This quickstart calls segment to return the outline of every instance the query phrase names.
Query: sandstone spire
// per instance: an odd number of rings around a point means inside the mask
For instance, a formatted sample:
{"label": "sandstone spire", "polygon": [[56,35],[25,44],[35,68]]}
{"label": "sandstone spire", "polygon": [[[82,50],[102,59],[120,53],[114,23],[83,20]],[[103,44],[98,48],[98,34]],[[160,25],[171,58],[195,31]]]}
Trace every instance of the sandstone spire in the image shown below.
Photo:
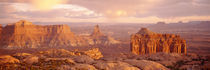
{"label": "sandstone spire", "polygon": [[93,43],[96,45],[100,44],[105,45],[117,44],[120,43],[120,42],[109,36],[105,35],[102,33],[101,32],[99,26],[100,25],[96,25],[94,28],[94,29],[93,33],[89,36],[93,39]]}
{"label": "sandstone spire", "polygon": [[103,36],[103,32],[102,34],[99,27],[99,25],[96,25],[94,28],[94,30],[92,34],[90,35],[93,36]]}

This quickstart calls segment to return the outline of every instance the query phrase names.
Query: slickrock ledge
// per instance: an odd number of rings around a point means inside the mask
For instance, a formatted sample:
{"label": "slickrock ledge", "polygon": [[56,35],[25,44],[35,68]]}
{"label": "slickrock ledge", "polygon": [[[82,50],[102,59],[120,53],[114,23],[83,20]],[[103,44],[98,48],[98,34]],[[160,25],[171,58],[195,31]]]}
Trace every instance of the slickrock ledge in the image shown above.
{"label": "slickrock ledge", "polygon": [[184,39],[180,38],[180,36],[179,35],[169,34],[161,34],[150,31],[146,28],[142,28],[140,31],[135,34],[131,35],[131,43],[130,41],[131,49],[132,53],[140,55],[145,54],[151,54],[159,52],[172,53],[185,53],[187,52],[186,45],[186,41]]}

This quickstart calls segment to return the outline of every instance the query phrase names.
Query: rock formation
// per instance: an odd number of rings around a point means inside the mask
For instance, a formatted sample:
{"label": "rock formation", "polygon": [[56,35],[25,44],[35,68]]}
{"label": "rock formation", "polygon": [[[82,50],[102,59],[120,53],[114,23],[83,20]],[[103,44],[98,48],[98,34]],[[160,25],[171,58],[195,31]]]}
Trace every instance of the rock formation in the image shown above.
{"label": "rock formation", "polygon": [[24,20],[20,20],[20,21],[14,24],[9,24],[2,28],[0,25],[0,46],[8,48],[28,48],[47,47],[60,47],[79,46],[86,46],[98,44],[103,44],[101,45],[110,44],[115,44],[116,42],[113,38],[106,36],[100,33],[99,26],[95,27],[94,33],[90,36],[86,37],[87,36],[77,36],[72,32],[71,31],[69,26],[64,24],[62,25],[44,25],[46,26],[39,25],[35,25],[28,21]]}
{"label": "rock formation", "polygon": [[101,52],[100,53],[99,48],[94,48],[83,52],[84,54],[92,58],[97,59],[104,57],[103,56]]}
{"label": "rock formation", "polygon": [[96,25],[94,28],[94,30],[92,34],[90,35],[94,37],[104,36],[103,32],[102,34],[99,27],[99,25]]}
{"label": "rock formation", "polygon": [[77,41],[74,35],[70,30],[70,28],[66,25],[51,25],[45,26],[35,25],[30,22],[23,20],[20,21],[14,24],[10,24],[3,28],[2,34],[1,45],[7,47],[15,48],[20,47],[34,48],[36,47],[47,46],[51,47],[60,46],[75,46],[76,41]]}
{"label": "rock formation", "polygon": [[99,51],[99,48],[91,48],[93,49],[89,49],[84,51],[74,50],[75,51],[70,51],[63,49],[52,49],[45,51],[41,51],[35,54],[37,55],[41,55],[49,57],[64,57],[79,56],[84,55],[92,58],[93,59],[99,59],[103,57],[102,53]]}
{"label": "rock formation", "polygon": [[156,62],[151,61],[147,60],[140,60],[130,59],[126,59],[128,60],[123,60],[126,62],[134,66],[141,68],[143,70],[169,70],[169,69],[162,65]]}
{"label": "rock formation", "polygon": [[93,65],[100,70],[142,70],[140,69],[125,62],[119,61],[110,61],[108,62],[98,62],[95,64]]}
{"label": "rock formation", "polygon": [[153,32],[150,31],[146,28],[142,28],[140,31],[135,34],[131,35],[131,49],[132,53],[137,54],[150,54],[158,52],[173,53],[186,53],[186,41],[184,39],[180,38],[180,36],[179,35],[169,34],[160,34]]}
{"label": "rock formation", "polygon": [[[75,50],[55,49],[51,50],[39,51],[31,53],[30,54],[25,52],[21,51],[23,53],[18,53],[10,55],[6,55],[0,56],[0,66],[1,70],[23,70],[27,69],[44,70],[50,70],[48,69],[57,70],[107,70],[208,70],[210,64],[209,60],[209,56],[204,55],[200,55],[189,53],[185,54],[171,53],[164,53],[162,52],[154,54],[142,55],[143,56],[134,55],[130,56],[130,54],[126,54],[130,57],[124,57],[114,56],[114,57],[118,57],[122,59],[107,60],[103,58],[96,59],[96,58],[84,53],[85,52],[91,53],[89,52],[98,48],[95,48],[91,50],[80,50],[82,51],[75,49]],[[113,57],[109,57],[107,58],[109,59],[113,59]],[[77,53],[81,53],[78,56]],[[94,52],[92,55],[96,55]],[[106,55],[103,56],[107,57]]]}
{"label": "rock formation", "polygon": [[94,30],[92,34],[90,36],[92,40],[93,38],[93,43],[96,44],[102,44],[102,43],[106,45],[115,44],[121,43],[120,42],[109,36],[107,36],[102,33],[101,32],[98,25],[97,24],[94,28]]}
{"label": "rock formation", "polygon": [[4,55],[0,56],[0,64],[11,63],[19,63],[21,62],[17,59],[9,55]]}

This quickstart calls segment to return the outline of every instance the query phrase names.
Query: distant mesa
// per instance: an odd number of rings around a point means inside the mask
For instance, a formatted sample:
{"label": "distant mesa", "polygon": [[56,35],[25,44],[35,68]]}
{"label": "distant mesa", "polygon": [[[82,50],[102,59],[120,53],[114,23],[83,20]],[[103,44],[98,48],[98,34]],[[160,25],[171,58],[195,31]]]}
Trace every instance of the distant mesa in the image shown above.
{"label": "distant mesa", "polygon": [[167,24],[164,22],[157,22],[157,24],[162,25]]}
{"label": "distant mesa", "polygon": [[180,36],[179,35],[169,34],[161,34],[150,31],[146,28],[142,28],[140,31],[135,34],[131,35],[131,49],[132,53],[137,54],[151,54],[159,52],[172,53],[185,53],[187,52],[186,45],[186,41],[184,39],[180,38]]}
{"label": "distant mesa", "polygon": [[90,36],[78,36],[76,35],[72,32],[71,31],[69,26],[65,24],[57,25],[35,25],[28,21],[24,20],[21,20],[13,24],[9,24],[4,27],[0,26],[0,45],[1,47],[10,48],[29,48],[48,47],[67,47],[82,46],[99,45],[97,44],[103,45],[107,45],[116,44],[117,41],[110,37],[102,34],[99,29],[99,27],[100,26],[96,25],[93,32]]}

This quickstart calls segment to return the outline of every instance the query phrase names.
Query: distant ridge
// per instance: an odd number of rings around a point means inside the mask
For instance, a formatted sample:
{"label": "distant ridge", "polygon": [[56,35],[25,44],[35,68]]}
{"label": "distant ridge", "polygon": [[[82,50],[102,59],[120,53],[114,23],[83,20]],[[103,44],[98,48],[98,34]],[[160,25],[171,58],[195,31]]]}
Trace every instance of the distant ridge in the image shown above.
{"label": "distant ridge", "polygon": [[117,42],[119,42],[110,37],[102,34],[99,29],[99,27],[100,26],[96,25],[92,34],[93,35],[87,36],[78,36],[71,32],[70,28],[67,24],[55,25],[35,25],[30,22],[30,21],[25,20],[21,20],[13,24],[9,24],[4,27],[0,27],[0,45],[1,47],[10,48],[29,48],[48,47],[69,47],[82,46],[101,45],[106,45],[117,44]]}

